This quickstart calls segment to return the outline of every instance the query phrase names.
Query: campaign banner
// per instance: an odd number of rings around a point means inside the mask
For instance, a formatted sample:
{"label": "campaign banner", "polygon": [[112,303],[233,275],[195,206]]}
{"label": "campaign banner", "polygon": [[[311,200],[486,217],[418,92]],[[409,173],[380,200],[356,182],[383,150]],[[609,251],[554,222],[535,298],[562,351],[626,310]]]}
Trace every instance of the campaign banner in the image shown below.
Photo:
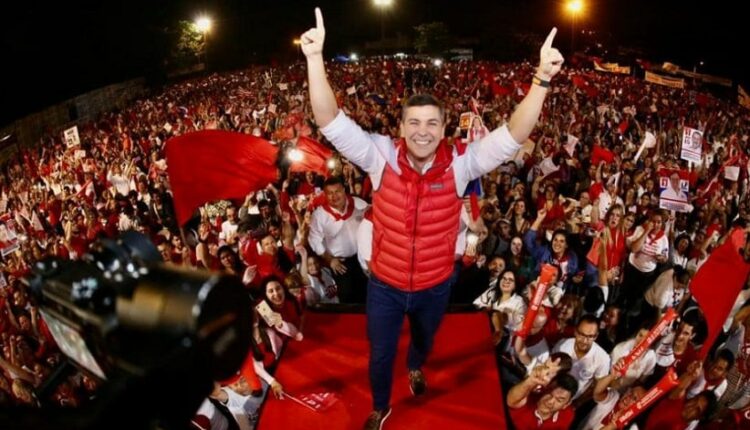
{"label": "campaign banner", "polygon": [[750,96],[741,85],[738,85],[738,103],[742,106],[748,109],[750,109]]}
{"label": "campaign banner", "polygon": [[685,83],[683,79],[670,77],[646,71],[645,74],[645,81],[656,84],[673,88],[682,89],[684,88]]}
{"label": "campaign banner", "polygon": [[630,74],[631,70],[630,66],[621,66],[617,63],[600,63],[596,61],[593,62],[595,70],[603,72],[621,74]]}

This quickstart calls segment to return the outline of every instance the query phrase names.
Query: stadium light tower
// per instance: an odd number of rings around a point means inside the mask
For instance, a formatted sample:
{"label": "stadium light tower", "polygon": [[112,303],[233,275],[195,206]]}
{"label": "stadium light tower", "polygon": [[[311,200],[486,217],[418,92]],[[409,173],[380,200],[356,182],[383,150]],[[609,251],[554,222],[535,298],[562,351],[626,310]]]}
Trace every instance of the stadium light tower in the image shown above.
{"label": "stadium light tower", "polygon": [[373,4],[380,9],[381,29],[381,48],[383,47],[385,39],[385,29],[384,24],[385,14],[387,10],[393,5],[393,0],[373,0]]}
{"label": "stadium light tower", "polygon": [[211,31],[213,23],[211,18],[205,15],[202,15],[197,18],[194,23],[195,29],[201,33],[203,45],[202,48],[203,59],[204,63],[206,62],[207,52],[207,41],[208,33]]}
{"label": "stadium light tower", "polygon": [[566,8],[572,19],[571,22],[571,55],[573,54],[575,45],[575,30],[576,22],[579,17],[584,9],[584,5],[583,0],[569,0],[566,4]]}
{"label": "stadium light tower", "polygon": [[200,16],[200,17],[196,19],[195,23],[196,29],[204,35],[210,31],[212,27],[212,19],[206,16]]}

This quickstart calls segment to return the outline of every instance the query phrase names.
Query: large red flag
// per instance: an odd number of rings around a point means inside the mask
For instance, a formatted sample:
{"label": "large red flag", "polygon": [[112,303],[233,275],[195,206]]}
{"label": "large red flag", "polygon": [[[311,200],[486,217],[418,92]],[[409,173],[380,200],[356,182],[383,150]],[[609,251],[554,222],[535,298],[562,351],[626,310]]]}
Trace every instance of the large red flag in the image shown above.
{"label": "large red flag", "polygon": [[750,274],[750,265],[745,261],[740,253],[745,244],[745,236],[746,232],[742,229],[736,228],[722,245],[713,251],[706,262],[702,265],[695,275],[690,285],[691,292],[703,312],[708,328],[707,337],[701,349],[701,356],[705,356],[708,352],[729,315],[738,295]]}
{"label": "large red flag", "polygon": [[615,154],[607,149],[601,146],[597,145],[593,145],[592,149],[591,158],[591,163],[598,166],[601,161],[605,161],[606,164],[610,164],[614,162]]}
{"label": "large red flag", "polygon": [[251,192],[265,187],[278,179],[276,164],[278,149],[267,141],[250,135],[218,130],[203,130],[172,138],[167,141],[166,153],[167,159],[167,169],[173,194],[177,221],[181,225],[188,221],[196,208],[207,202],[223,199],[241,199]]}
{"label": "large red flag", "polygon": [[306,136],[299,136],[295,148],[302,152],[303,156],[302,160],[293,162],[290,167],[290,172],[297,172],[314,171],[319,173],[324,176],[328,176],[327,160],[333,156],[333,152],[318,142]]}

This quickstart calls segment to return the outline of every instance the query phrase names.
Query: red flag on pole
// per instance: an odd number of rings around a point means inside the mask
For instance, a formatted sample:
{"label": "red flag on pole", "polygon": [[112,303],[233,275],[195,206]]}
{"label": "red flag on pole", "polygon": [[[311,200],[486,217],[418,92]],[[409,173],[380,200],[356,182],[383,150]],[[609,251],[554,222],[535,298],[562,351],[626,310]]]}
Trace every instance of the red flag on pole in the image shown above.
{"label": "red flag on pole", "polygon": [[729,236],[725,242],[711,253],[708,259],[700,268],[695,275],[690,285],[690,290],[702,311],[708,327],[707,337],[700,351],[701,357],[705,357],[729,315],[738,295],[750,274],[750,265],[745,261],[740,253],[745,245],[745,239],[746,231],[737,227]]}
{"label": "red flag on pole", "polygon": [[251,192],[265,187],[278,179],[276,164],[278,149],[267,141],[254,136],[218,130],[203,130],[172,138],[167,141],[166,152],[168,173],[173,194],[177,221],[181,225],[188,221],[196,208],[207,202],[222,199],[241,199]]}
{"label": "red flag on pole", "polygon": [[290,167],[290,172],[297,172],[314,171],[326,176],[328,175],[327,160],[333,156],[333,152],[318,142],[306,136],[299,136],[297,142],[296,149],[302,152],[303,156],[302,160],[293,162]]}

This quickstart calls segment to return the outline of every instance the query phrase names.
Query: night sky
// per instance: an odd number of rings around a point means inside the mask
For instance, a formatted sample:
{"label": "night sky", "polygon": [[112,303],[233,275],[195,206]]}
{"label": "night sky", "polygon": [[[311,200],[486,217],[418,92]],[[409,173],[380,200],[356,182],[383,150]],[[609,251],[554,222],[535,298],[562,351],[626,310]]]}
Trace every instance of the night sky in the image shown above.
{"label": "night sky", "polygon": [[[209,64],[213,70],[235,69],[253,63],[296,58],[292,40],[314,23],[313,7],[322,6],[327,28],[326,56],[360,50],[366,42],[380,39],[380,15],[370,0],[249,0],[187,1],[133,0],[128,2],[110,1],[80,1],[45,3],[28,1],[3,6],[3,24],[0,29],[2,111],[0,115],[0,125],[87,91],[112,83],[143,76],[156,83],[162,74],[162,61],[170,46],[164,32],[179,20],[192,20],[203,11],[214,19],[214,26],[209,39]],[[741,32],[742,16],[735,3],[723,0],[708,2],[701,8],[693,7],[694,2],[647,0],[585,0],[586,11],[576,27],[595,30],[613,44],[642,49],[647,59],[657,62],[668,60],[688,69],[702,61],[706,64],[697,71],[722,75],[746,82],[749,77],[747,55],[749,36]],[[444,21],[454,36],[479,39],[480,46],[492,39],[502,40],[520,32],[538,34],[541,39],[555,24],[560,30],[556,44],[566,56],[570,46],[571,21],[561,0],[394,0],[395,4],[385,17],[387,37],[398,33],[413,35],[413,27],[421,23]]]}

